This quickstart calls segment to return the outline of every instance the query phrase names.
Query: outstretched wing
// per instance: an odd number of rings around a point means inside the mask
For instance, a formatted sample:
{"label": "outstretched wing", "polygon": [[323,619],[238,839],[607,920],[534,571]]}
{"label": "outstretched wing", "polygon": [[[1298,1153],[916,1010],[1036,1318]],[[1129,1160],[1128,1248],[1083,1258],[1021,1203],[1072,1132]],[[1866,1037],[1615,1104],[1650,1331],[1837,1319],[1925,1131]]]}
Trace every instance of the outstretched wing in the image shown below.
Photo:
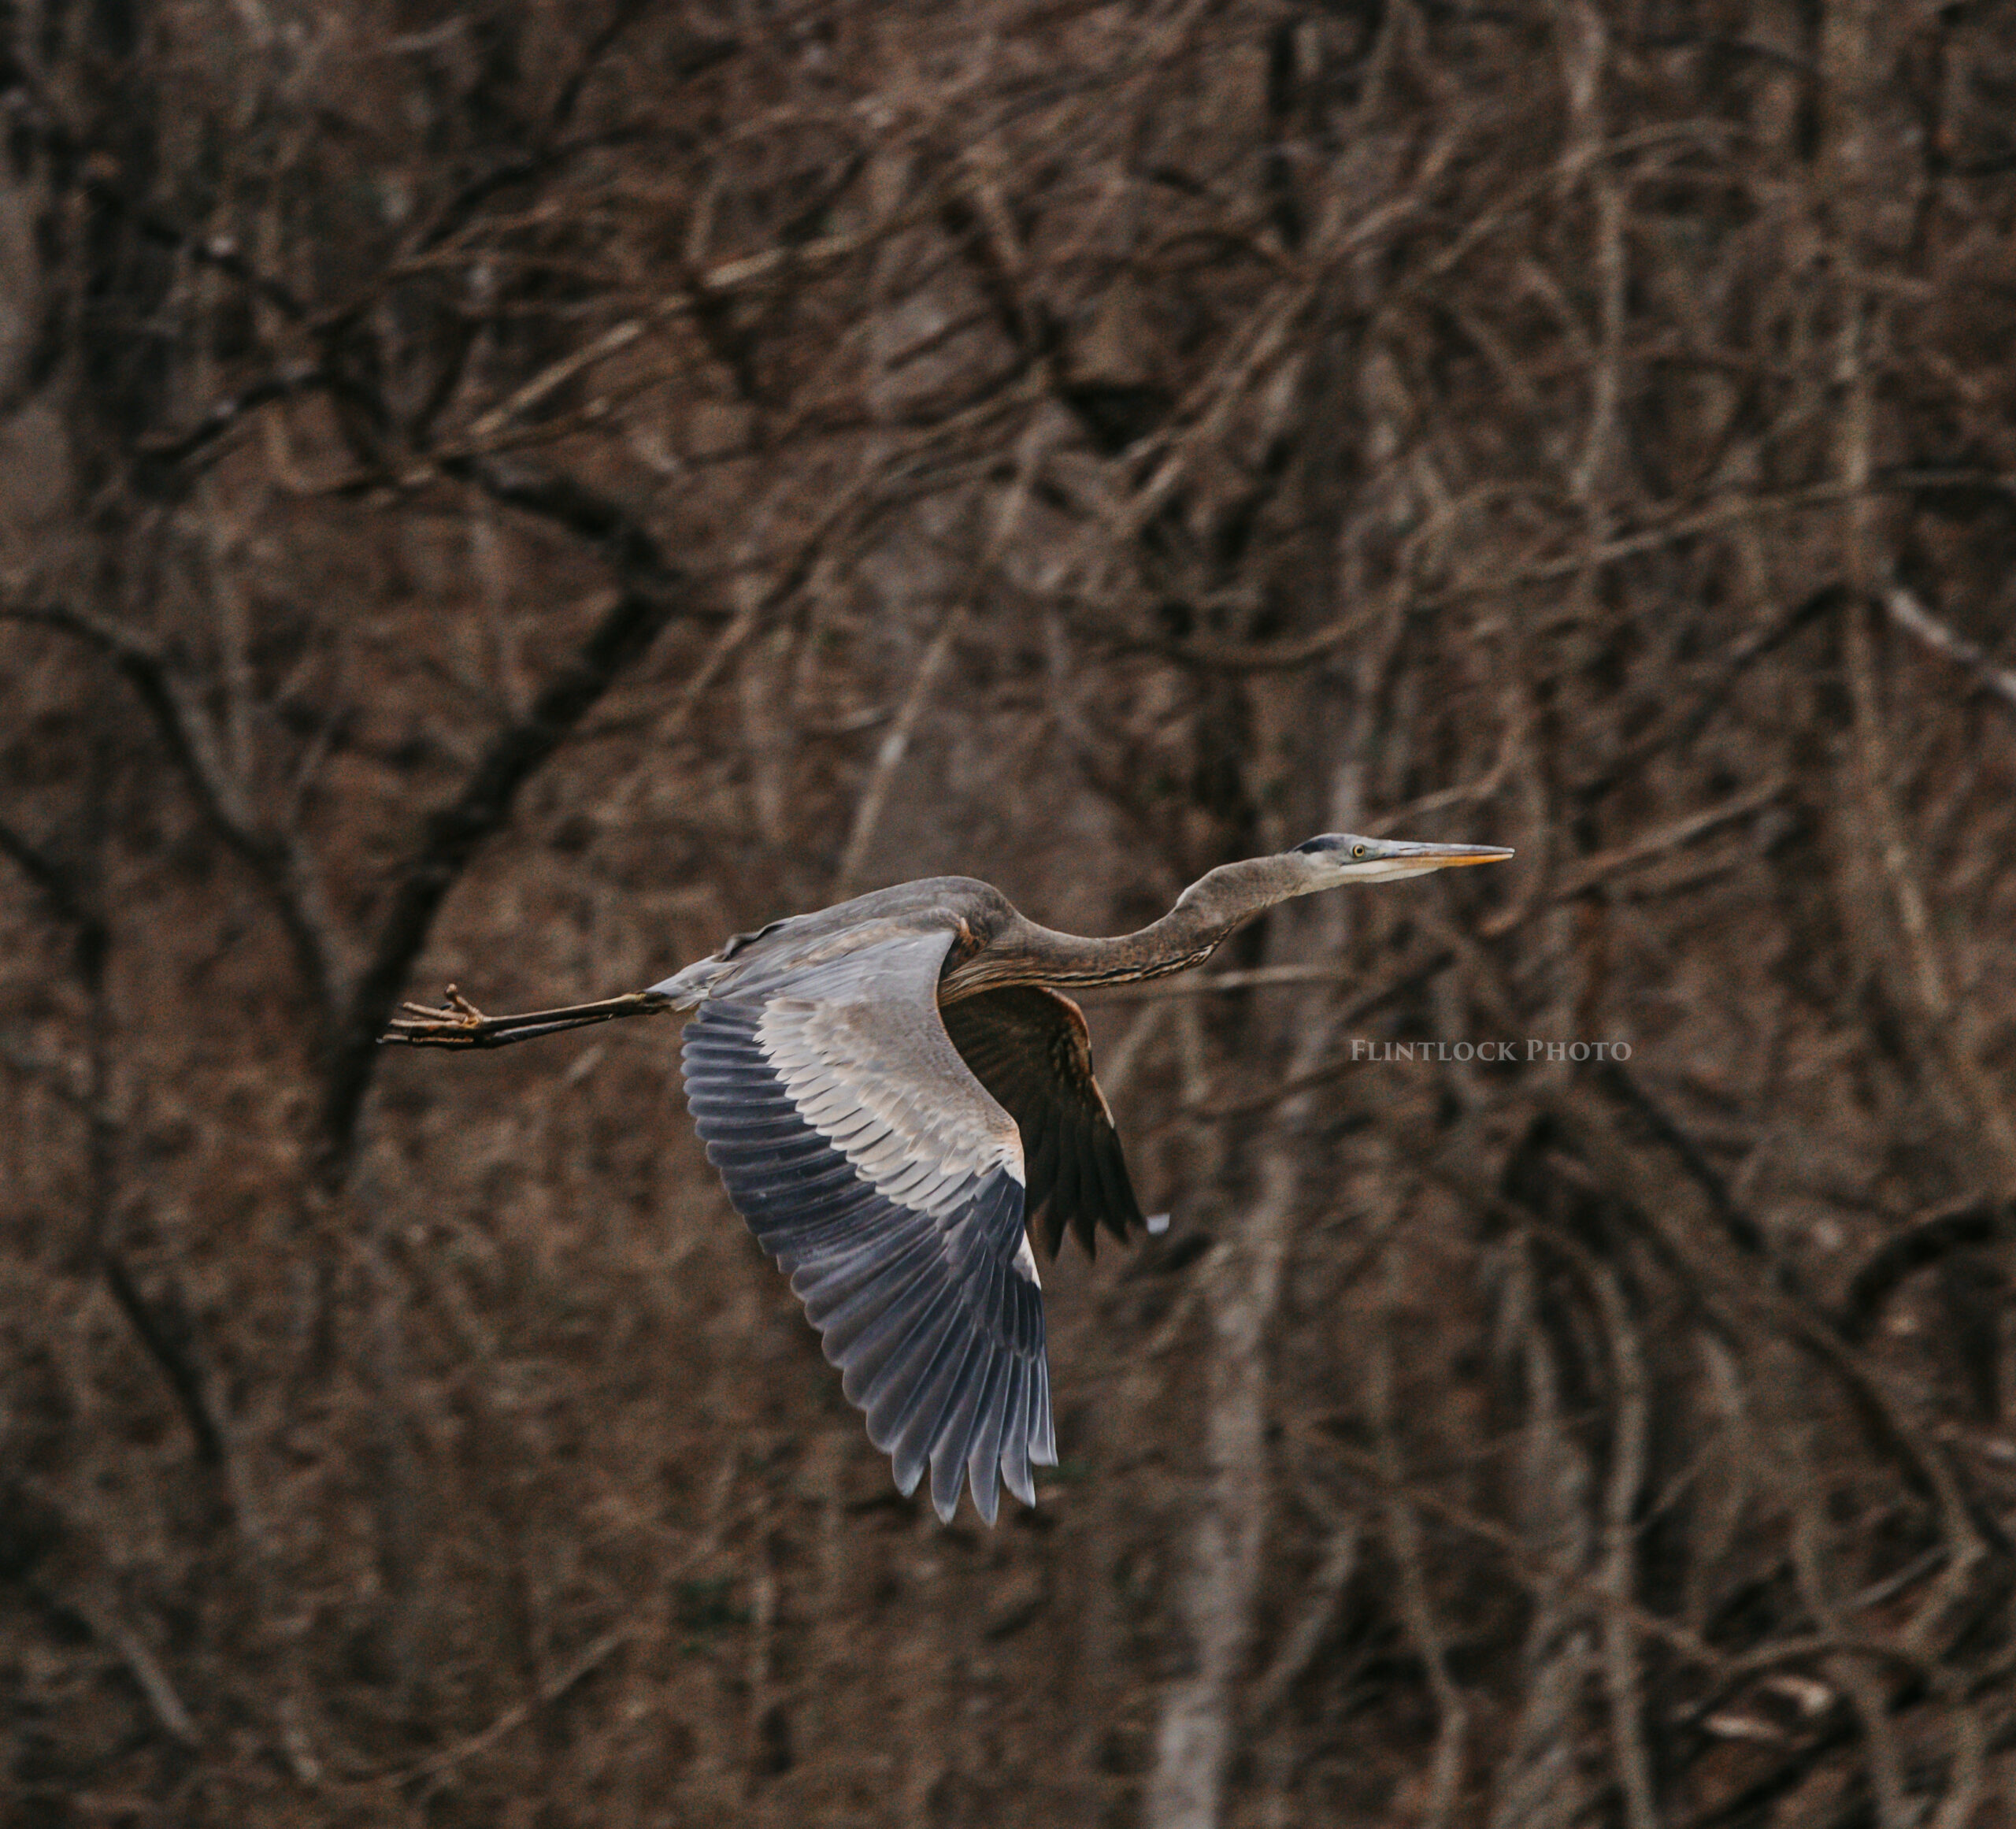
{"label": "outstretched wing", "polygon": [[1090,1255],[1099,1224],[1121,1239],[1145,1222],[1132,1187],[1111,1113],[1093,1075],[1089,1033],[1082,1011],[1071,999],[1040,986],[1017,986],[976,993],[944,1007],[941,1013],[952,1043],[984,1087],[1010,1113],[1020,1130],[1025,1158],[1028,1208],[1051,1255],[1055,1256],[1067,1226]]}
{"label": "outstretched wing", "polygon": [[710,989],[687,1029],[682,1055],[688,1101],[708,1154],[761,1245],[786,1270],[876,1447],[891,1454],[897,1485],[908,1494],[929,1466],[935,1508],[948,1520],[968,1480],[983,1518],[995,1519],[999,1480],[1025,1503],[1034,1503],[1031,1465],[1055,1463],[1040,1286],[1025,1228],[1025,1166],[1016,1122],[969,1072],[947,1035],[936,1004],[936,982],[952,933],[880,922],[758,960]]}

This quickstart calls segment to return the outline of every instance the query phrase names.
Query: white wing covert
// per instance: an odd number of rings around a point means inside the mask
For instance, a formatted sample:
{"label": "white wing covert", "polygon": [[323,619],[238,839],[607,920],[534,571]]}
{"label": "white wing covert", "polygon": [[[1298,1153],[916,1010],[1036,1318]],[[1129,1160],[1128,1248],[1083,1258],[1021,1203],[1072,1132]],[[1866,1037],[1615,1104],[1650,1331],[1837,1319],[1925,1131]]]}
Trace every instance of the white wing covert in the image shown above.
{"label": "white wing covert", "polygon": [[1016,1122],[977,1080],[954,1049],[936,1006],[936,981],[953,935],[887,922],[762,955],[715,974],[686,1030],[682,1056],[688,1102],[710,1157],[760,1245],[784,1268],[877,1448],[891,1454],[897,1486],[908,1494],[929,1467],[935,1508],[948,1520],[968,1480],[983,1518],[994,1521],[999,1480],[1025,1503],[1034,1503],[1031,1465],[1055,1463],[1040,1287],[1025,1229],[1025,1168]]}

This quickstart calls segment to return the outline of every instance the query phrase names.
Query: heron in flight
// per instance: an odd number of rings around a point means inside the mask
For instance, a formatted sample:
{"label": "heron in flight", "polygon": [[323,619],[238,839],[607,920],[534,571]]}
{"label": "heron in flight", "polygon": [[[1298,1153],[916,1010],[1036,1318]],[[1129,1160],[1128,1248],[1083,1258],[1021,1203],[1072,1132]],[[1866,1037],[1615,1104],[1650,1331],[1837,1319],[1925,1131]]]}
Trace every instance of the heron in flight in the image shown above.
{"label": "heron in flight", "polygon": [[687,1100],[708,1156],[759,1244],[784,1271],[906,1496],[929,1470],[934,1507],[949,1522],[969,1482],[981,1518],[994,1523],[999,1483],[1032,1505],[1032,1466],[1056,1464],[1039,1275],[1028,1232],[1033,1224],[1054,1259],[1067,1229],[1091,1252],[1099,1226],[1121,1239],[1145,1226],[1109,1107],[1094,1077],[1086,1022],[1066,989],[1151,980],[1201,964],[1241,924],[1271,906],[1309,892],[1509,859],[1510,849],[1325,834],[1283,854],[1221,866],[1184,890],[1169,913],[1136,933],[1083,939],[1030,922],[989,884],[965,877],[935,877],[883,889],[731,938],[718,952],[646,990],[565,1008],[487,1018],[451,986],[447,1008],[407,1004],[381,1039],[414,1046],[494,1047],[606,1020],[691,1010],[681,1053]]}

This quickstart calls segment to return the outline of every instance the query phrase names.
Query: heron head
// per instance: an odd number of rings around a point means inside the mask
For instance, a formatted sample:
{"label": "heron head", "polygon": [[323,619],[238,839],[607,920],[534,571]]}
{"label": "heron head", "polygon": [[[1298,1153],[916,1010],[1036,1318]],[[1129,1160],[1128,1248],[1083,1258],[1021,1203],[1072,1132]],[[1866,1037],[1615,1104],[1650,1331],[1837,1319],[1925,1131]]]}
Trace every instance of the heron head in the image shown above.
{"label": "heron head", "polygon": [[1514,855],[1511,849],[1500,847],[1378,839],[1346,833],[1321,835],[1296,847],[1287,855],[1301,860],[1312,891],[1352,882],[1388,881],[1447,868],[1483,864],[1508,859]]}

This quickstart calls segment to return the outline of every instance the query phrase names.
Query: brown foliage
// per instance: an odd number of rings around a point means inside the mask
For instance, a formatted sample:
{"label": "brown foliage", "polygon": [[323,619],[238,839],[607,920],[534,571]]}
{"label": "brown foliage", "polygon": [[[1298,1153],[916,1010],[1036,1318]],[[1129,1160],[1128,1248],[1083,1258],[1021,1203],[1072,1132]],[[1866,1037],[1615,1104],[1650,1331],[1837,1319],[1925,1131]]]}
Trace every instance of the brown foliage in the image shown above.
{"label": "brown foliage", "polygon": [[[2016,17],[1986,5],[1230,0],[1221,5],[369,6],[49,4],[0,24],[9,139],[0,203],[0,1679],[9,1812],[25,1823],[968,1823],[1986,1825],[2012,1786],[2007,1220],[2016,1178],[2012,602],[2016,602]],[[1210,974],[1107,996],[1091,1014],[1145,1202],[1177,1213],[1166,1241],[1048,1278],[1062,1465],[1035,1513],[946,1530],[895,1497],[784,1288],[728,1211],[679,1110],[661,1025],[472,1059],[380,1056],[369,1040],[395,1000],[454,979],[495,1008],[640,986],[745,926],[882,881],[963,870],[1081,932],[1136,925],[1210,864],[1341,826],[1517,844],[1515,866],[1278,910]]]}

